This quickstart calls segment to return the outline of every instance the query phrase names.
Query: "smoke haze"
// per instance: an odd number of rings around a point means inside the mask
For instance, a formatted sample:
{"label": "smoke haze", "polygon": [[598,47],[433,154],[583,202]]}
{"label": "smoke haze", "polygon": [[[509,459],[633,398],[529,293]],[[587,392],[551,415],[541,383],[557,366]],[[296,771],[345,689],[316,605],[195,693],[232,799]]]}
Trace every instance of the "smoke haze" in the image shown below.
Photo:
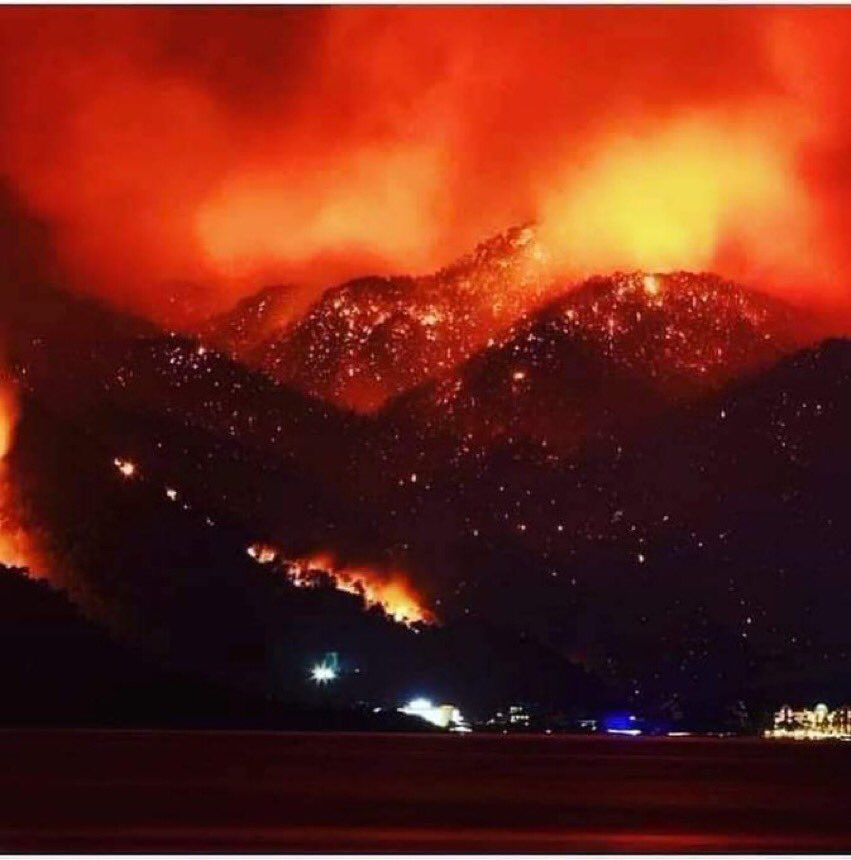
{"label": "smoke haze", "polygon": [[714,269],[802,302],[848,306],[846,233],[851,190],[846,169],[851,131],[846,104],[848,69],[843,50],[851,23],[847,10],[735,8],[329,8],[304,9],[6,9],[1,13],[0,168],[31,210],[49,222],[66,282],[159,320],[173,315],[176,299],[190,317],[212,312],[272,281],[295,281],[311,294],[346,277],[375,272],[419,273],[436,269],[490,234],[535,219],[557,271],[572,276],[621,268]]}

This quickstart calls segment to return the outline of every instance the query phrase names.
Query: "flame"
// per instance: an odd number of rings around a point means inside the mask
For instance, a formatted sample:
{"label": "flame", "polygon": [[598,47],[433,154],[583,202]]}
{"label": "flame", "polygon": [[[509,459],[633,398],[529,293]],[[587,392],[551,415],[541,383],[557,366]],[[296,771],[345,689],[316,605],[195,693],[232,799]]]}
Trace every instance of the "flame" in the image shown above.
{"label": "flame", "polygon": [[[732,263],[741,259],[754,268],[794,261],[797,269],[780,285],[761,279],[775,291],[805,290],[813,301],[849,282],[848,214],[846,76],[851,17],[840,9],[590,7],[233,9],[224,13],[161,8],[3,9],[0,60],[0,167],[29,209],[51,222],[64,279],[149,315],[168,319],[186,297],[186,316],[226,308],[266,283],[298,282],[314,298],[328,285],[359,275],[434,271],[495,231],[534,219],[548,223],[555,245],[585,271],[699,269],[720,259],[724,277],[742,279]],[[810,207],[816,208],[817,245],[809,245]],[[739,245],[735,258],[721,252],[731,238]],[[801,185],[808,205],[798,208]]]}
{"label": "flame", "polygon": [[331,555],[324,552],[295,561],[293,566],[296,572],[291,579],[295,584],[308,585],[311,573],[316,572],[330,579],[336,589],[362,598],[368,608],[378,606],[391,618],[397,622],[410,626],[416,624],[433,624],[436,619],[432,612],[425,607],[407,577],[401,572],[384,573],[364,567],[339,566]]}
{"label": "flame", "polygon": [[647,295],[652,296],[658,295],[660,288],[659,279],[653,274],[647,274],[642,277],[642,285]]}
{"label": "flame", "polygon": [[747,242],[751,250],[758,249],[763,267],[793,272],[808,258],[805,239],[813,217],[803,187],[796,178],[794,166],[794,128],[782,134],[778,128],[752,120],[736,123],[710,115],[699,115],[655,125],[637,134],[611,133],[597,143],[581,170],[571,173],[542,196],[541,239],[558,265],[580,275],[614,270],[656,272],[722,270],[727,247]]}
{"label": "flame", "polygon": [[31,575],[36,575],[45,568],[43,558],[37,547],[34,538],[21,520],[18,501],[8,465],[7,458],[13,444],[18,417],[18,403],[14,387],[5,380],[0,380],[0,563],[10,567],[26,568]]}
{"label": "flame", "polygon": [[437,620],[433,612],[426,607],[407,576],[399,571],[383,572],[363,566],[352,566],[339,564],[331,553],[322,552],[296,559],[285,559],[277,549],[266,543],[258,542],[247,547],[246,553],[259,564],[267,565],[279,559],[289,581],[298,588],[314,588],[329,582],[339,591],[359,596],[367,608],[380,607],[388,617],[399,623],[411,627],[422,624],[433,624]]}
{"label": "flame", "polygon": [[256,543],[249,546],[246,551],[250,557],[260,564],[269,564],[274,562],[278,556],[278,551],[273,547],[267,544],[261,543]]}

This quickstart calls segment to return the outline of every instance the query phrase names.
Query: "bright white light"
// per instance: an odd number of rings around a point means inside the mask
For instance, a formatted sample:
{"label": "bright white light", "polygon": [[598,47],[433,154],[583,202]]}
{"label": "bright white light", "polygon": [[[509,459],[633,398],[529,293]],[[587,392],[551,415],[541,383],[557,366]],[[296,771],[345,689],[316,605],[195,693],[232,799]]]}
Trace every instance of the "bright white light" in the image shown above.
{"label": "bright white light", "polygon": [[337,678],[337,672],[331,667],[324,664],[318,664],[310,669],[310,678],[316,683],[322,685],[329,683]]}
{"label": "bright white light", "polygon": [[450,704],[434,705],[430,699],[420,697],[412,700],[403,707],[398,709],[401,713],[419,718],[441,728],[464,727],[466,723],[458,708]]}

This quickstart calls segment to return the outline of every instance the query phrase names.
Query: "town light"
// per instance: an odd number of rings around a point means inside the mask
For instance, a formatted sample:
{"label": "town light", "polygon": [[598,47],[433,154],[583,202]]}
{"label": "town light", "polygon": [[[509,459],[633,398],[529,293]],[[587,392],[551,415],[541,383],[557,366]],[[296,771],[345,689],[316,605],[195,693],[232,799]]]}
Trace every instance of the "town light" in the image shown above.
{"label": "town light", "polygon": [[328,684],[337,678],[337,673],[332,667],[325,664],[317,664],[310,669],[310,676],[313,681],[320,685]]}

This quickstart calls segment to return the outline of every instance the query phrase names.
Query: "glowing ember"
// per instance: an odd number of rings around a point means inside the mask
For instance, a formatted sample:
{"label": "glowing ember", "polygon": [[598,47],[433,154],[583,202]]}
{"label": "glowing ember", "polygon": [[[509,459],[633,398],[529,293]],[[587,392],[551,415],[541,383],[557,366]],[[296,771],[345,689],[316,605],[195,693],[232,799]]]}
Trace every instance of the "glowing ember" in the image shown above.
{"label": "glowing ember", "polygon": [[268,564],[274,562],[278,555],[277,550],[266,544],[257,543],[249,546],[246,551],[249,556],[260,564]]}
{"label": "glowing ember", "polygon": [[137,472],[137,466],[131,461],[120,458],[114,458],[113,463],[120,474],[126,478],[133,478]]}

